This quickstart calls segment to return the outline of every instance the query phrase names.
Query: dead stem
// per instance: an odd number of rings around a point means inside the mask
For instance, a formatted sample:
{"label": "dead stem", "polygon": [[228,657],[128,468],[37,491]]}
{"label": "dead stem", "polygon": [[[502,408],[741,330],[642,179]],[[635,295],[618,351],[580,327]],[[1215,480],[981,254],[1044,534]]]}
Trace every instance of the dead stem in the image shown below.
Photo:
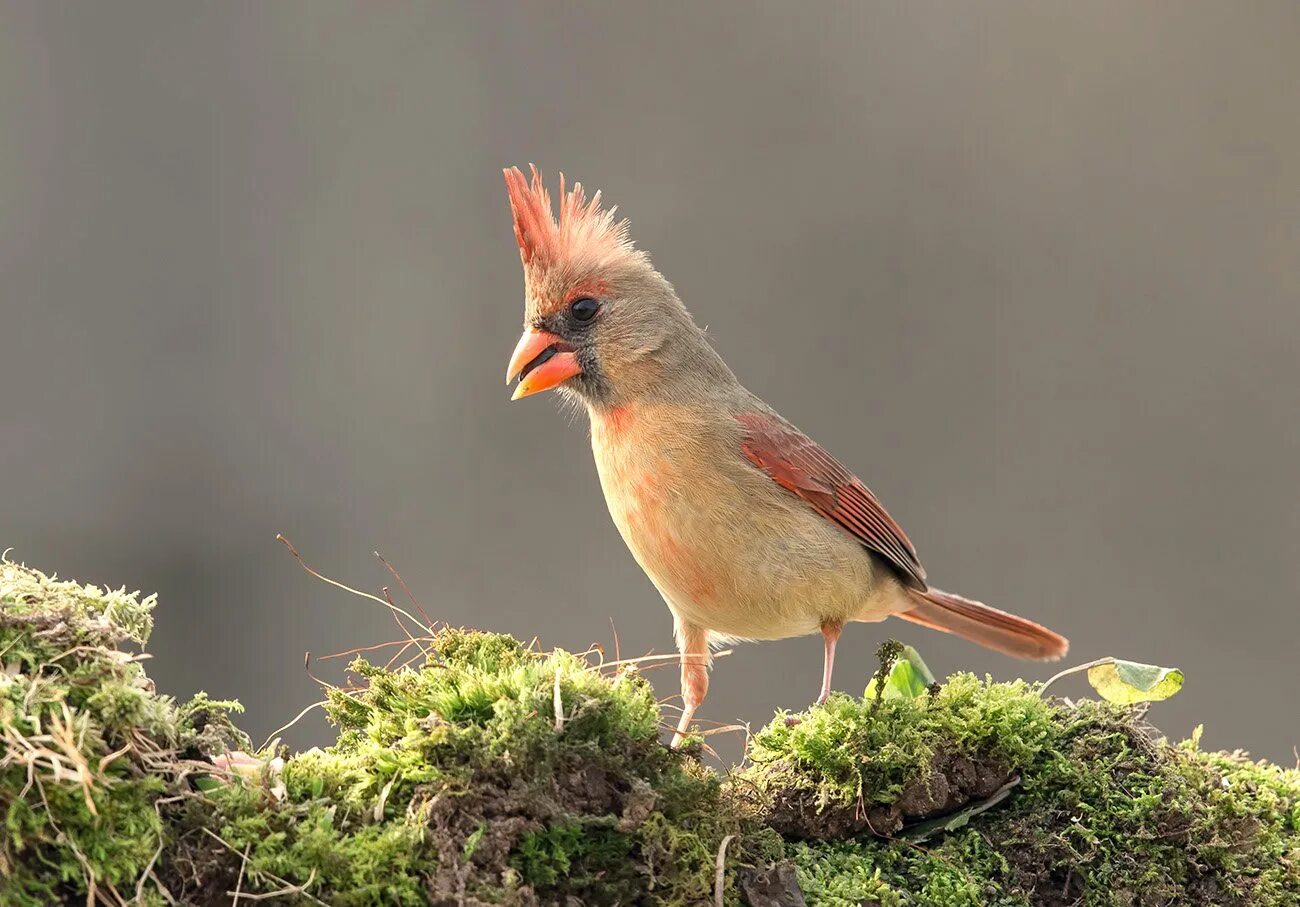
{"label": "dead stem", "polygon": [[374,554],[397,581],[413,605],[425,619],[425,626],[431,633],[437,622],[432,619],[414,596],[403,578],[393,565],[375,549]]}
{"label": "dead stem", "polygon": [[328,700],[322,700],[311,704],[300,711],[294,718],[284,725],[272,732],[259,750],[264,750],[275,739],[281,734],[291,728],[310,712],[314,709],[328,705]]}
{"label": "dead stem", "polygon": [[717,855],[716,861],[714,895],[715,907],[724,907],[725,883],[726,853],[729,844],[737,835],[728,833],[721,841]]}
{"label": "dead stem", "polygon": [[[417,626],[423,626],[418,619],[405,610],[390,601],[386,601],[372,594],[356,589],[324,575],[315,570],[308,565],[290,541],[281,534],[277,534],[276,539],[284,544],[301,567],[310,575],[321,581],[340,589],[388,608],[406,618]],[[425,625],[426,632],[430,629]]]}
{"label": "dead stem", "polygon": [[[327,903],[313,895],[307,890],[314,881],[317,870],[312,868],[306,881],[298,886],[293,885],[284,879],[274,874],[264,870],[253,870],[253,875],[264,876],[283,886],[282,890],[260,894],[245,894],[239,895],[245,900],[253,901],[260,900],[268,900],[272,898],[293,894],[299,894],[324,907],[330,907]],[[199,829],[218,842],[234,855],[240,856],[241,852],[235,848],[219,835],[207,828]],[[234,892],[226,892],[232,896]]]}

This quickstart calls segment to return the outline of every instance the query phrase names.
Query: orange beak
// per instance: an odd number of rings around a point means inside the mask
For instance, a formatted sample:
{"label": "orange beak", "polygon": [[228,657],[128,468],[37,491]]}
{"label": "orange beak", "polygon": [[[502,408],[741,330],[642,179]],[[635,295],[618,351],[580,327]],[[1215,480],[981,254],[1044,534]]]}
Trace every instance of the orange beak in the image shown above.
{"label": "orange beak", "polygon": [[507,386],[518,376],[520,380],[512,396],[513,400],[553,388],[568,379],[583,372],[573,348],[554,334],[534,328],[527,328],[523,333],[509,362],[506,377]]}

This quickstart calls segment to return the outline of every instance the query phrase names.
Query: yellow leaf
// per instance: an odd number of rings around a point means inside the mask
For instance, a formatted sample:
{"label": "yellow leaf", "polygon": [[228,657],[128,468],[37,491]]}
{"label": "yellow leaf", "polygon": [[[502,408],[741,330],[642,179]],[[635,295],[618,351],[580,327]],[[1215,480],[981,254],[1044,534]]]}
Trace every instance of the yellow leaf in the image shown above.
{"label": "yellow leaf", "polygon": [[1090,684],[1105,700],[1119,704],[1130,704],[1164,700],[1176,694],[1182,687],[1184,676],[1180,670],[1120,660],[1109,660],[1088,668],[1087,676]]}

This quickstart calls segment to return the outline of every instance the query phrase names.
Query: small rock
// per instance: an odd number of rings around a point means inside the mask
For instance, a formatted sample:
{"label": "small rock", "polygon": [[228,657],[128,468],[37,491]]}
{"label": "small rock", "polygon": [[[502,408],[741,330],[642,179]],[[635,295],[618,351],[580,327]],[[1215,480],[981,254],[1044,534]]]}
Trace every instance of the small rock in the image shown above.
{"label": "small rock", "polygon": [[736,873],[737,885],[741,892],[743,901],[749,907],[808,907],[799,885],[794,866],[791,862],[780,862],[764,869],[741,866]]}

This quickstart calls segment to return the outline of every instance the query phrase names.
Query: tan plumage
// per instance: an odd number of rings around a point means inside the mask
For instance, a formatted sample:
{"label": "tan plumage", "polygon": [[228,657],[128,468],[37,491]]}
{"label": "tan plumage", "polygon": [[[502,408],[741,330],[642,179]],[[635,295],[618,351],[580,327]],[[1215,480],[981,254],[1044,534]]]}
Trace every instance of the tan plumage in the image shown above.
{"label": "tan plumage", "polygon": [[633,555],[659,591],[673,615],[682,664],[684,711],[677,733],[679,740],[707,690],[710,645],[729,639],[775,639],[821,631],[827,645],[820,700],[829,695],[835,643],[844,624],[897,615],[1023,658],[1058,659],[1067,649],[1066,639],[1030,621],[930,588],[910,541],[869,490],[840,463],[741,386],[645,254],[632,248],[626,225],[599,208],[599,193],[588,203],[578,183],[566,196],[561,180],[561,219],[556,223],[536,169],[531,182],[513,168],[505,173],[526,277],[525,330],[508,369],[507,382],[519,377],[516,397],[555,387],[582,403],[591,417],[593,451],[610,515]]}

